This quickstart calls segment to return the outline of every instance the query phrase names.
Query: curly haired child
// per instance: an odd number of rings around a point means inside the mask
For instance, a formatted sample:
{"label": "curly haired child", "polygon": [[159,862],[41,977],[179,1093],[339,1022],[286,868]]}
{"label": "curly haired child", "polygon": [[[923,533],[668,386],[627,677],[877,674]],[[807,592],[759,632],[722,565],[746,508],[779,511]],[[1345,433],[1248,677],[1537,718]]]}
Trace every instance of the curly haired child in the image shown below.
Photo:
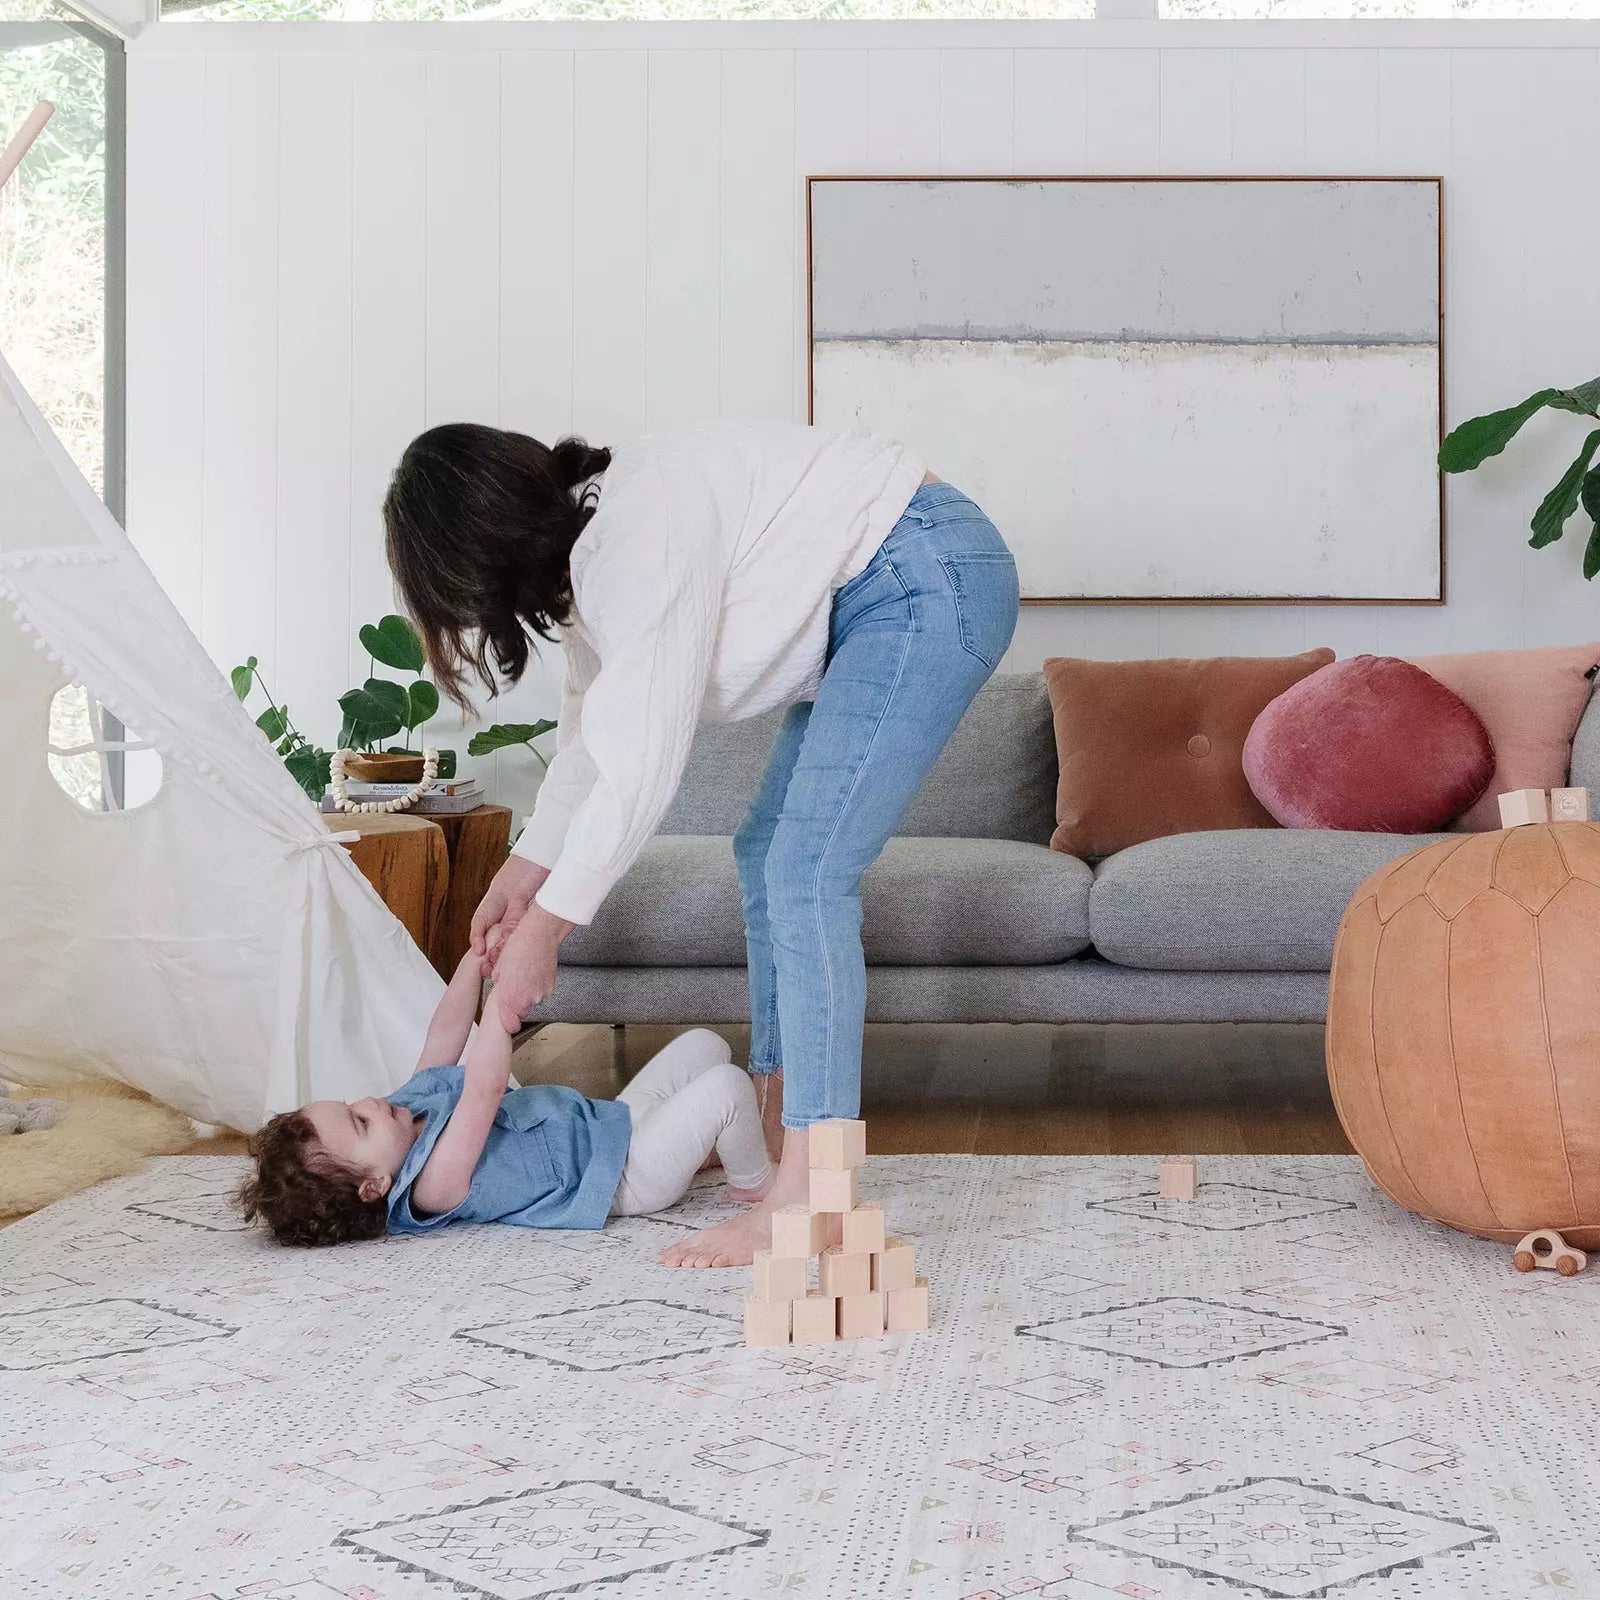
{"label": "curly haired child", "polygon": [[250,1142],[256,1168],[237,1195],[246,1220],[262,1219],[281,1243],[311,1247],[418,1231],[456,1222],[499,1222],[531,1227],[599,1229],[609,1215],[636,1215],[665,1208],[680,1199],[713,1147],[722,1161],[734,1199],[754,1203],[765,1195],[772,1176],[754,1089],[722,1038],[702,1028],[681,1035],[659,1052],[613,1101],[595,1100],[558,1085],[517,1086],[509,1075],[511,1041],[491,1004],[463,1063],[455,1066],[467,1044],[481,992],[480,957],[468,951],[434,1014],[414,1077],[387,1098],[315,1102],[268,1120]]}

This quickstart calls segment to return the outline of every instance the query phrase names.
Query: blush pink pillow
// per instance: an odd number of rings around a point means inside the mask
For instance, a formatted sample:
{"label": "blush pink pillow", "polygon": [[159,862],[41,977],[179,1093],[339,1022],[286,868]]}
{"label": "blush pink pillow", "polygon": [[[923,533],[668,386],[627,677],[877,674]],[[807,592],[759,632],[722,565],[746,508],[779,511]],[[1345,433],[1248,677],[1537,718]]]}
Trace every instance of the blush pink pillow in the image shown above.
{"label": "blush pink pillow", "polygon": [[1476,713],[1487,729],[1496,754],[1496,768],[1482,797],[1453,824],[1457,831],[1488,831],[1500,828],[1497,795],[1511,790],[1559,787],[1567,782],[1573,738],[1589,700],[1592,685],[1586,675],[1600,660],[1600,643],[1583,645],[1417,658],[1414,663],[1458,694]]}
{"label": "blush pink pillow", "polygon": [[1361,656],[1323,667],[1273,700],[1255,720],[1244,746],[1243,769],[1253,792],[1270,814],[1284,827],[1417,834],[1440,828],[1473,804],[1489,783],[1495,770],[1495,753],[1484,724],[1464,700],[1421,668],[1396,658]]}

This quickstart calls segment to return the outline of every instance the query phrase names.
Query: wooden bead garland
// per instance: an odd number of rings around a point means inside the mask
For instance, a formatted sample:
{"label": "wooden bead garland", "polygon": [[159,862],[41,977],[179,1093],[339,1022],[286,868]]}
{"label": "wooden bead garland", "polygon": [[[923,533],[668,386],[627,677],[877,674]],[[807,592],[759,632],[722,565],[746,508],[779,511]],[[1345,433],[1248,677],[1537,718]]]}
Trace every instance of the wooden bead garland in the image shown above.
{"label": "wooden bead garland", "polygon": [[405,794],[383,801],[352,801],[347,797],[345,764],[347,758],[359,753],[348,749],[335,751],[330,763],[330,791],[339,810],[346,813],[396,813],[408,809],[433,786],[438,771],[439,753],[435,748],[427,747],[423,751],[424,761],[422,778]]}

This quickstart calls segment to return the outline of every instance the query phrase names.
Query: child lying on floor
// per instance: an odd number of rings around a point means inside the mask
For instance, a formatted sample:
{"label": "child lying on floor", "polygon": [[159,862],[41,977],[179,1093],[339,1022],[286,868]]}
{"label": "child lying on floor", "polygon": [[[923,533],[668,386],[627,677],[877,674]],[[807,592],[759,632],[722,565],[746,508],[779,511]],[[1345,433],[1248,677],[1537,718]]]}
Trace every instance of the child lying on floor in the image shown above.
{"label": "child lying on floor", "polygon": [[764,1195],[772,1179],[754,1088],[723,1039],[704,1029],[680,1035],[654,1057],[613,1101],[594,1100],[559,1086],[517,1087],[509,1074],[511,1040],[491,1003],[463,1065],[437,1065],[460,1060],[473,1024],[481,987],[479,957],[468,951],[435,1011],[414,1077],[386,1099],[320,1101],[270,1119],[250,1142],[257,1169],[237,1195],[246,1220],[263,1219],[282,1244],[321,1245],[420,1231],[453,1222],[500,1222],[532,1227],[600,1229],[609,1215],[635,1215],[663,1209],[681,1198],[712,1149],[717,1149],[735,1200],[754,1202]]}

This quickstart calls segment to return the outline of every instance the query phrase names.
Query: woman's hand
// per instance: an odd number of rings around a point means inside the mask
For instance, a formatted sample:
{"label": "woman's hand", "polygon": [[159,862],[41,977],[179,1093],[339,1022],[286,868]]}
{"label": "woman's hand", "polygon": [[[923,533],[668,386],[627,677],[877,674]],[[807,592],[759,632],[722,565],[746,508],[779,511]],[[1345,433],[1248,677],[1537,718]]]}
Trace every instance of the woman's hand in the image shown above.
{"label": "woman's hand", "polygon": [[494,984],[493,997],[499,1008],[500,1022],[507,1033],[514,1035],[521,1027],[524,1014],[555,991],[559,947],[574,925],[530,902],[511,933],[490,951]]}
{"label": "woman's hand", "polygon": [[512,853],[497,873],[474,914],[471,925],[471,948],[488,970],[498,946],[511,934],[522,919],[532,899],[549,875],[549,869]]}

